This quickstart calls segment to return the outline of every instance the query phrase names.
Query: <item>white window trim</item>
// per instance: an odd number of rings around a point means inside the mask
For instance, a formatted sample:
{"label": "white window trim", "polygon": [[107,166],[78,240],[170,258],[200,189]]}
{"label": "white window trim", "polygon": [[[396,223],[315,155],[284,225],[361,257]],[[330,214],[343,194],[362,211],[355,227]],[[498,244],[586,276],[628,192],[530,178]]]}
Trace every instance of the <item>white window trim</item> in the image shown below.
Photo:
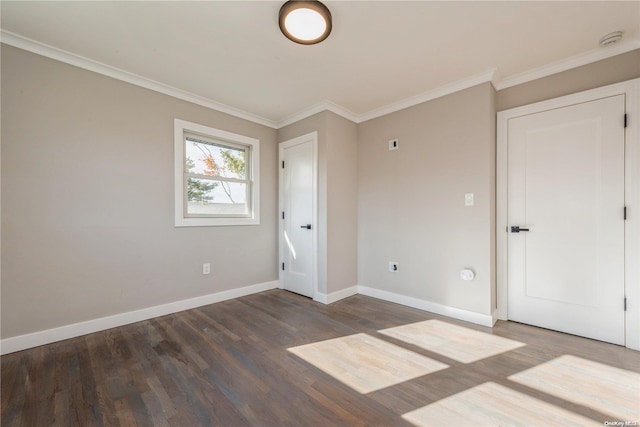
{"label": "white window trim", "polygon": [[[175,198],[174,202],[176,227],[201,226],[221,226],[254,225],[260,224],[260,202],[259,198],[260,192],[259,180],[260,172],[260,161],[259,140],[245,136],[186,121],[179,119],[174,119],[174,178]],[[231,144],[238,144],[251,147],[250,152],[250,157],[249,179],[251,183],[251,196],[249,201],[250,211],[250,216],[246,217],[185,217],[184,198],[184,132],[199,134],[223,141],[227,141]]]}

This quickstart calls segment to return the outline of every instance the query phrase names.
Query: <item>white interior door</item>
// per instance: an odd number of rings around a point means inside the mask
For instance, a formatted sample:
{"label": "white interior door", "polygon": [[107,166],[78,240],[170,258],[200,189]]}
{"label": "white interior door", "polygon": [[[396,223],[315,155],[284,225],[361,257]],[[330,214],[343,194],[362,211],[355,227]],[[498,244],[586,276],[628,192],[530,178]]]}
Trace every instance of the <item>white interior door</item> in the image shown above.
{"label": "white interior door", "polygon": [[315,287],[315,262],[316,220],[315,209],[316,203],[315,174],[315,149],[316,139],[315,133],[298,138],[280,144],[281,171],[280,178],[281,200],[281,233],[280,237],[281,269],[280,279],[282,288],[290,291],[313,298]]}
{"label": "white interior door", "polygon": [[[623,119],[625,110],[624,94],[510,119],[508,125],[508,316],[512,320],[618,344],[624,344],[624,133]],[[519,232],[511,227],[525,229]]]}

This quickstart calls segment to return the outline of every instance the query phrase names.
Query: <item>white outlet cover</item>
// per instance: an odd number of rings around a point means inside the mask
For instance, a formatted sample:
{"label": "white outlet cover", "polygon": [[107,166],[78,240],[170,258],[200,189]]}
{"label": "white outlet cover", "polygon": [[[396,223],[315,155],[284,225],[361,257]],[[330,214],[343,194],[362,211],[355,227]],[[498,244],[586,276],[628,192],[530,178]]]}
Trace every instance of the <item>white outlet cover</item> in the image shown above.
{"label": "white outlet cover", "polygon": [[210,274],[210,263],[204,263],[202,269],[202,274],[205,275]]}
{"label": "white outlet cover", "polygon": [[396,139],[389,140],[389,151],[396,150],[399,148],[399,139],[395,138]]}
{"label": "white outlet cover", "polygon": [[396,262],[389,262],[389,272],[393,273],[397,273],[399,269],[399,264]]}
{"label": "white outlet cover", "polygon": [[465,206],[473,206],[474,204],[474,193],[465,193]]}

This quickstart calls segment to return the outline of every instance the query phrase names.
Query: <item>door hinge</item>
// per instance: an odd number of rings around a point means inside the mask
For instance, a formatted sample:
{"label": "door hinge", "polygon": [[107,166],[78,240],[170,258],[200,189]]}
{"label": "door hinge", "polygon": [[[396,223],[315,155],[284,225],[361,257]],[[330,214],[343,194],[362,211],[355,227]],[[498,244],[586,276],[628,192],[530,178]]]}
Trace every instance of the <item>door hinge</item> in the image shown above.
{"label": "door hinge", "polygon": [[285,217],[285,213],[283,210],[282,214],[282,218],[284,221]]}
{"label": "door hinge", "polygon": [[624,220],[627,220],[627,208],[625,205],[624,210]]}
{"label": "door hinge", "polygon": [[627,299],[625,296],[624,301],[624,311],[627,311]]}
{"label": "door hinge", "polygon": [[283,261],[282,265],[282,269],[284,272],[285,268],[285,264]]}
{"label": "door hinge", "polygon": [[283,162],[281,163],[282,165],[283,170],[285,167],[285,161],[281,161]]}
{"label": "door hinge", "polygon": [[628,116],[625,112],[624,119],[624,128],[627,128],[628,120]]}

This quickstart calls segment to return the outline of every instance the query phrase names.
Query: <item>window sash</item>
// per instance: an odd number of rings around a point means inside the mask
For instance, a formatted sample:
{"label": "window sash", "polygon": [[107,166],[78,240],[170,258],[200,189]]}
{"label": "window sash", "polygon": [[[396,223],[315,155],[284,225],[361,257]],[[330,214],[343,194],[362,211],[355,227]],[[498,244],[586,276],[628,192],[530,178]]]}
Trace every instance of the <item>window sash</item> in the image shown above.
{"label": "window sash", "polygon": [[[250,181],[246,182],[245,198],[246,212],[245,214],[208,214],[200,213],[196,214],[188,212],[188,199],[187,180],[185,177],[183,184],[183,214],[185,218],[250,218],[252,215],[252,199],[251,197],[253,189]],[[201,179],[206,179],[212,181],[220,181],[215,179],[211,179],[209,177]]]}
{"label": "window sash", "polygon": [[[260,224],[260,140],[176,118],[174,122],[174,170],[175,200],[174,207],[176,227],[195,226],[239,226]],[[224,166],[221,150],[231,149],[231,154],[236,158],[244,158],[244,173],[236,174],[231,167],[223,171]],[[204,156],[212,155],[219,168],[209,164],[208,160],[196,161],[196,167],[192,170],[187,163],[187,152],[192,160],[198,151],[203,151]],[[200,150],[193,151],[191,141],[199,145]],[[196,180],[203,185],[188,185],[192,180]],[[190,189],[192,201],[188,202]],[[215,187],[208,183],[218,183]],[[232,176],[219,176],[223,174]]]}
{"label": "window sash", "polygon": [[222,148],[229,148],[243,150],[243,151],[251,147],[241,144],[213,138],[208,136],[187,131],[185,131],[184,136],[185,142],[189,139],[193,140],[193,141],[214,146]]}
{"label": "window sash", "polygon": [[[251,217],[252,183],[251,178],[251,147],[239,144],[232,143],[225,141],[220,141],[206,136],[184,131],[183,170],[183,214],[185,218],[246,218]],[[189,213],[187,185],[188,187],[188,178],[195,178],[208,181],[217,182],[221,182],[240,183],[245,185],[246,214],[217,214]],[[226,177],[219,175],[206,175],[186,172],[186,145],[190,142],[194,142],[209,145],[223,149],[232,149],[244,152],[245,168],[245,179]]]}
{"label": "window sash", "polygon": [[[184,179],[186,183],[186,176],[208,179],[214,177],[219,180],[233,182],[243,182],[250,183],[251,179],[252,167],[251,163],[252,157],[252,147],[248,146],[224,141],[220,141],[200,135],[185,131],[183,139],[184,146],[183,149],[183,174],[186,175]],[[213,146],[224,149],[232,149],[244,151],[245,171],[245,179],[230,178],[219,175],[209,175],[191,174],[187,173],[185,169],[187,156],[186,144],[190,141]]]}
{"label": "window sash", "polygon": [[231,178],[215,175],[206,175],[190,173],[184,173],[185,181],[186,183],[186,178],[194,178],[206,180],[211,180],[228,182],[248,184],[252,181],[248,179],[243,179]]}

